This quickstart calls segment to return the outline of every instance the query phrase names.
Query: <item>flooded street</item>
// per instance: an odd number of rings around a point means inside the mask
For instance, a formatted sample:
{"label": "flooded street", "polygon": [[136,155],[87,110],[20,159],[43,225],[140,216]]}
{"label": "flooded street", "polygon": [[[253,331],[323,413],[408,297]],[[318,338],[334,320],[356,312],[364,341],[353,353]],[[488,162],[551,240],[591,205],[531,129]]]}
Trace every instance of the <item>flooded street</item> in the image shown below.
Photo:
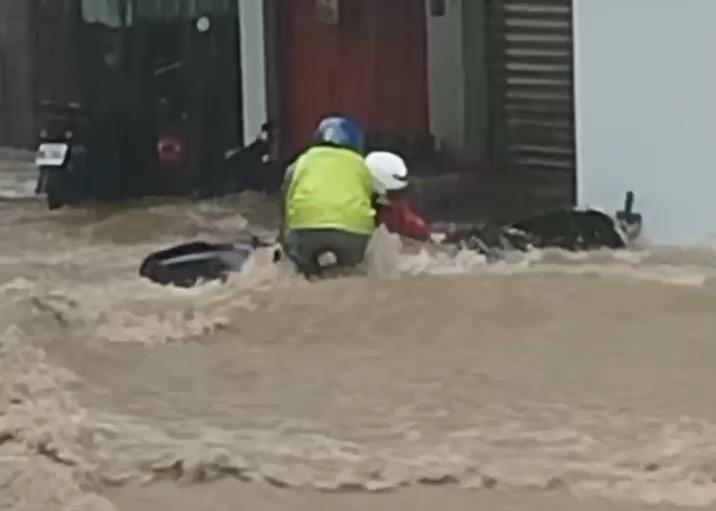
{"label": "flooded street", "polygon": [[443,509],[572,510],[713,508],[716,501],[716,408],[712,390],[716,386],[716,252],[707,247],[681,250],[645,247],[630,252],[583,255],[539,253],[489,265],[477,255],[406,247],[380,231],[372,242],[365,275],[309,285],[285,267],[272,264],[270,251],[257,253],[242,276],[190,290],[163,288],[138,279],[138,266],[148,252],[190,239],[229,241],[250,230],[271,235],[275,226],[275,206],[257,195],[201,202],[149,200],[125,205],[48,211],[43,201],[31,197],[33,175],[26,167],[6,165],[0,168],[0,460],[0,510],[292,510]]}

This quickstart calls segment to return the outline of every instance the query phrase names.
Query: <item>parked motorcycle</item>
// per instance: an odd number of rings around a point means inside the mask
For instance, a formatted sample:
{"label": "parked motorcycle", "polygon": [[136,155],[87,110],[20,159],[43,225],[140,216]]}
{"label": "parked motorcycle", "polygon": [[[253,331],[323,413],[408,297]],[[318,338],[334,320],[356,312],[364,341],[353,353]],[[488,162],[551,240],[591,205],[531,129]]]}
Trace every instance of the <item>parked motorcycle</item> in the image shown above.
{"label": "parked motorcycle", "polygon": [[190,132],[185,102],[177,85],[181,83],[181,75],[184,71],[184,64],[182,60],[157,66],[154,72],[159,92],[159,97],[156,105],[157,111],[157,137],[156,146],[157,174],[156,191],[162,193],[173,193],[179,191],[185,191],[192,187],[193,176],[191,167],[189,146]]}
{"label": "parked motorcycle", "polygon": [[92,121],[87,111],[78,103],[60,103],[49,101],[41,101],[40,109],[45,115],[34,165],[38,168],[38,178],[35,191],[38,194],[46,194],[48,207],[52,210],[57,209],[67,204],[71,204],[83,198],[88,193],[88,147],[89,133],[92,128]]}
{"label": "parked motorcycle", "polygon": [[260,134],[254,141],[245,147],[228,149],[224,155],[224,159],[227,173],[226,178],[232,192],[239,192],[249,190],[272,193],[279,189],[283,178],[282,167],[271,160],[271,151],[274,138],[274,124],[269,121],[262,125]]}

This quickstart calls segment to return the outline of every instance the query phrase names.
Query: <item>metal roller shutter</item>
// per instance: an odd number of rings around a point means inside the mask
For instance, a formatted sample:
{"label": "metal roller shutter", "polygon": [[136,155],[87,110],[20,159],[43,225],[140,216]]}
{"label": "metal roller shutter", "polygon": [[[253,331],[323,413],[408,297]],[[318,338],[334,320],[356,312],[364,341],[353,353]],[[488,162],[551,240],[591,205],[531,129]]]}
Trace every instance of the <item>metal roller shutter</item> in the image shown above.
{"label": "metal roller shutter", "polygon": [[573,100],[573,67],[572,0],[487,0],[487,37],[490,101],[492,128],[492,147],[496,167],[523,171],[539,170],[575,174],[575,146]]}

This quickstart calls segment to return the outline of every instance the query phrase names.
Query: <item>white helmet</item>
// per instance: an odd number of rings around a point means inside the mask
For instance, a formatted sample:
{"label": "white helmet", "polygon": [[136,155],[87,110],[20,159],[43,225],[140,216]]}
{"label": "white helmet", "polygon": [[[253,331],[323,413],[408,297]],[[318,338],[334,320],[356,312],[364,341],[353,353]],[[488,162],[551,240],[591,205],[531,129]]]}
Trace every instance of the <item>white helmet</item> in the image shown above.
{"label": "white helmet", "polygon": [[374,191],[380,195],[385,195],[388,191],[403,190],[408,186],[408,169],[403,159],[396,154],[384,151],[374,151],[367,155],[365,161],[372,175],[373,185]]}

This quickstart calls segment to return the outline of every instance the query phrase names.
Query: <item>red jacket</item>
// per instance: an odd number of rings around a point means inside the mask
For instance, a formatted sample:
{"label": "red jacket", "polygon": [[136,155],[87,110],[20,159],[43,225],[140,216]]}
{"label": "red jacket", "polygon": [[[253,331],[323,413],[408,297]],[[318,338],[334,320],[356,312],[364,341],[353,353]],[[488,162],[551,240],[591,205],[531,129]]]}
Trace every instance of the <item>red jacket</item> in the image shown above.
{"label": "red jacket", "polygon": [[384,224],[390,232],[421,241],[426,241],[430,239],[430,231],[425,220],[413,210],[409,202],[406,199],[390,200],[385,203],[381,202],[377,206],[377,225]]}

